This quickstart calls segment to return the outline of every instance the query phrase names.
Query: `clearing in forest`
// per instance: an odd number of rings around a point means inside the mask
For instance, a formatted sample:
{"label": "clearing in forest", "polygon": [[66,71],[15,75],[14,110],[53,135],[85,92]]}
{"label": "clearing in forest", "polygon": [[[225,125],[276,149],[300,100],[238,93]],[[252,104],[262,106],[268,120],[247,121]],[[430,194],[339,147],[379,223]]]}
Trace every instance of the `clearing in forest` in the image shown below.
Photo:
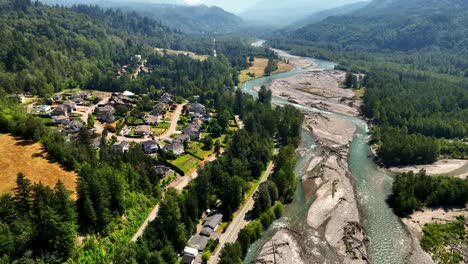
{"label": "clearing in forest", "polygon": [[18,173],[21,172],[34,183],[42,183],[53,188],[60,179],[70,191],[76,191],[77,176],[76,172],[64,170],[60,164],[47,160],[47,154],[39,143],[34,143],[16,138],[8,134],[0,134],[0,148],[2,151],[2,155],[0,155],[0,194],[8,192],[12,194],[13,190],[16,186],[16,178]]}
{"label": "clearing in forest", "polygon": [[[268,59],[264,58],[255,58],[255,59],[252,66],[240,72],[239,79],[240,83],[244,83],[252,79],[263,77],[265,73],[264,74],[266,66],[267,68],[268,63]],[[289,71],[293,69],[293,66],[284,62],[280,61],[278,63],[278,69],[271,74],[274,74]]]}

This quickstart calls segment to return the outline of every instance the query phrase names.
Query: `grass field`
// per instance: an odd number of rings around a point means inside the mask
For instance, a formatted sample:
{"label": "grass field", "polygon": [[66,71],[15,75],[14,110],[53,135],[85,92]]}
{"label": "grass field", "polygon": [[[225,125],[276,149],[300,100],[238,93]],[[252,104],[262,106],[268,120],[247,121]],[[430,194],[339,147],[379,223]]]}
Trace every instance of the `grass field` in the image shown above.
{"label": "grass field", "polygon": [[181,170],[185,173],[186,173],[196,166],[197,166],[200,161],[200,160],[189,154],[187,154],[180,157],[175,160],[170,162],[171,164],[175,166]]}
{"label": "grass field", "polygon": [[364,96],[365,92],[365,88],[361,88],[355,91],[356,93],[355,95],[357,99],[362,99]]}
{"label": "grass field", "polygon": [[76,173],[64,170],[58,163],[53,163],[45,158],[47,154],[43,151],[42,146],[38,143],[31,144],[31,143],[16,139],[10,135],[6,134],[0,134],[0,149],[4,152],[0,157],[0,193],[11,192],[16,186],[15,180],[18,173],[20,172],[24,173],[26,177],[35,183],[41,182],[47,186],[54,187],[58,180],[61,180],[69,190],[75,191],[77,178]]}
{"label": "grass field", "polygon": [[[166,49],[168,55],[186,55],[192,58],[193,59],[203,61],[205,60],[210,56],[206,55],[198,55],[192,52],[187,51],[183,51],[168,49]],[[163,49],[158,48],[154,49],[161,55],[163,54]]]}
{"label": "grass field", "polygon": [[[252,66],[242,71],[241,72],[239,76],[239,80],[242,84],[243,83],[252,79],[259,78],[263,76],[264,76],[264,71],[267,66],[268,62],[268,59],[262,58],[255,58],[255,60]],[[278,68],[273,74],[284,72],[288,71],[293,69],[293,66],[289,64],[280,61],[279,63],[278,61]],[[250,76],[247,74],[252,73],[256,76],[254,77]]]}

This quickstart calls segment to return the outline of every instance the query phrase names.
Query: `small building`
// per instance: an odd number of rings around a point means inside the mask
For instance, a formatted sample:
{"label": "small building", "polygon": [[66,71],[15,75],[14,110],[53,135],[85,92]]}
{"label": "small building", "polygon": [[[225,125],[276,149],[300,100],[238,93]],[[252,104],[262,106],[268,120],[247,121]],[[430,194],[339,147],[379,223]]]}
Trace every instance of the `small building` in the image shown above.
{"label": "small building", "polygon": [[198,255],[198,250],[194,248],[190,247],[185,247],[183,253],[182,263],[185,264],[193,264],[193,263],[195,259]]}
{"label": "small building", "polygon": [[85,101],[81,98],[74,98],[70,100],[74,103],[76,104],[74,105],[84,105],[85,103]]}
{"label": "small building", "polygon": [[182,155],[185,151],[183,144],[177,142],[173,142],[173,143],[165,145],[163,150],[166,152],[172,152],[176,155]]}
{"label": "small building", "polygon": [[161,97],[159,101],[159,102],[163,103],[167,105],[171,105],[174,104],[173,96],[172,95],[168,93],[164,93]]}
{"label": "small building", "polygon": [[223,215],[219,213],[216,213],[206,218],[204,224],[203,223],[203,228],[200,234],[208,237],[213,233],[222,221]]}
{"label": "small building", "polygon": [[201,137],[201,125],[197,122],[199,121],[196,121],[191,124],[191,125],[187,127],[183,130],[183,134],[187,135],[189,136],[191,140],[199,140]]}
{"label": "small building", "polygon": [[191,140],[189,135],[183,134],[178,136],[172,141],[175,142],[182,144],[182,145],[190,143],[190,139]]}
{"label": "small building", "polygon": [[135,128],[134,133],[135,135],[148,136],[152,134],[151,127],[147,125],[140,125]]}
{"label": "small building", "polygon": [[162,179],[163,178],[165,177],[170,170],[170,168],[165,166],[156,166],[152,167],[152,168],[156,176]]}
{"label": "small building", "polygon": [[193,121],[197,121],[201,119],[203,116],[201,114],[197,113],[193,113],[192,115],[192,119]]}
{"label": "small building", "polygon": [[114,107],[111,105],[106,105],[98,108],[99,112],[112,112],[114,111]]}
{"label": "small building", "polygon": [[53,123],[57,125],[67,125],[71,122],[70,121],[68,117],[64,115],[59,115],[61,116],[53,116],[52,119]]}
{"label": "small building", "polygon": [[207,113],[206,112],[205,106],[199,103],[191,103],[189,107],[189,112],[192,116],[195,113],[197,113],[203,116]]}
{"label": "small building", "polygon": [[153,115],[149,115],[144,118],[144,119],[145,124],[148,125],[153,126],[157,125],[158,121],[158,117]]}
{"label": "small building", "polygon": [[112,112],[108,111],[103,111],[105,112],[100,112],[97,119],[102,122],[107,123],[113,123],[115,121],[115,117]]}
{"label": "small building", "polygon": [[128,152],[130,147],[130,143],[126,141],[123,141],[119,143],[115,143],[115,144],[111,146],[111,150],[113,151],[117,151],[123,153],[124,153]]}
{"label": "small building", "polygon": [[154,106],[153,110],[150,113],[150,115],[157,116],[162,115],[166,109],[166,105],[164,103],[160,102],[159,102]]}
{"label": "small building", "polygon": [[67,112],[67,107],[63,105],[60,105],[53,110],[51,115],[54,116],[67,116],[68,110]]}
{"label": "small building", "polygon": [[194,248],[200,252],[204,252],[203,251],[206,247],[209,240],[209,237],[199,235],[195,235],[188,241],[187,245],[192,248]]}
{"label": "small building", "polygon": [[153,154],[158,152],[159,148],[158,143],[156,141],[152,140],[147,140],[149,141],[143,142],[142,146],[143,145],[144,152],[147,154]]}
{"label": "small building", "polygon": [[80,131],[84,126],[82,122],[75,120],[69,123],[66,128],[68,132],[72,133],[76,133]]}
{"label": "small building", "polygon": [[36,108],[39,113],[49,113],[51,111],[51,107],[48,105],[40,105]]}
{"label": "small building", "polygon": [[70,101],[67,102],[62,105],[65,106],[67,108],[67,112],[70,113],[74,111],[76,111],[76,104],[74,102]]}

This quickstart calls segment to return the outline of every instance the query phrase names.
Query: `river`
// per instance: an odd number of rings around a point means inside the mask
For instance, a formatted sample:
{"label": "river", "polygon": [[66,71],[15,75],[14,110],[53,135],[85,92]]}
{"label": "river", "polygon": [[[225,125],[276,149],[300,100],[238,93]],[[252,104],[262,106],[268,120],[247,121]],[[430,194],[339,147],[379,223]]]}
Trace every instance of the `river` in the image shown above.
{"label": "river", "polygon": [[[325,111],[310,107],[291,103],[279,97],[273,97],[273,103],[279,105],[290,104],[304,111],[314,111],[344,119],[356,125],[357,130],[349,152],[349,166],[353,179],[365,230],[370,242],[368,249],[369,253],[370,263],[383,264],[403,263],[406,256],[411,252],[411,239],[399,219],[387,205],[386,200],[391,191],[392,181],[392,175],[381,169],[374,163],[368,142],[368,126],[362,119]],[[306,195],[302,184],[298,184],[294,201],[286,206],[284,215],[276,221],[272,225],[257,242],[252,245],[244,261],[245,264],[249,264],[253,262],[264,244],[275,234],[279,227],[289,227],[300,232],[304,235],[310,237],[310,243],[306,241],[304,246],[307,251],[316,253],[317,258],[315,263],[336,263],[340,261],[321,237],[314,237],[319,233],[307,225],[307,218],[308,210],[314,199],[314,195]],[[312,70],[332,70],[336,64],[332,62],[309,58],[314,62],[315,66],[305,69],[297,70],[257,79],[246,82],[242,87],[244,92],[257,96],[257,91],[253,88],[263,85],[268,86],[273,80],[303,73]],[[312,134],[305,128],[302,133],[302,140],[301,145],[306,148],[305,154],[299,157],[295,170],[299,180],[302,171],[306,169],[310,160],[314,155],[314,140]]]}

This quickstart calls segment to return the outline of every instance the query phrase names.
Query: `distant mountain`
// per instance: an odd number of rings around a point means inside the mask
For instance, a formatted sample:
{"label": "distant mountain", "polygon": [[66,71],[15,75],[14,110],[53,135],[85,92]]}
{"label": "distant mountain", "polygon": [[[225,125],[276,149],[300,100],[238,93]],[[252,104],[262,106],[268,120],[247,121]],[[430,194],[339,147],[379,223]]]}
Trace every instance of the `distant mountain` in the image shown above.
{"label": "distant mountain", "polygon": [[336,8],[328,9],[309,15],[305,18],[296,22],[293,24],[285,28],[285,30],[291,30],[298,29],[302,27],[320,22],[324,20],[329,17],[345,15],[353,13],[367,6],[370,2],[364,1],[341,6]]}
{"label": "distant mountain", "polygon": [[311,42],[320,43],[328,43],[348,49],[353,49],[409,51],[409,50],[436,47],[451,49],[455,52],[465,51],[468,46],[468,1],[464,0],[389,0],[379,1],[375,0],[366,7],[346,16],[330,17],[317,24],[309,25],[288,34],[288,38],[300,39]]}
{"label": "distant mountain", "polygon": [[254,5],[239,15],[245,20],[254,24],[269,24],[273,26],[278,26],[283,27],[301,20],[314,13],[320,12],[320,11],[358,2],[363,0],[338,0],[334,1],[312,0],[307,1],[303,0],[260,0]]}
{"label": "distant mountain", "polygon": [[[123,11],[130,12],[134,11],[139,14],[161,22],[171,28],[179,30],[188,33],[202,34],[207,33],[229,33],[238,30],[243,22],[241,18],[218,7],[209,7],[205,5],[180,5],[163,3],[139,2],[134,3],[130,1],[118,0],[107,1],[87,0],[42,0],[50,4],[59,4],[70,5],[80,3],[91,4],[95,4],[105,8],[118,8]],[[178,3],[184,3],[184,1],[175,1]],[[158,2],[171,2],[159,0]]]}

